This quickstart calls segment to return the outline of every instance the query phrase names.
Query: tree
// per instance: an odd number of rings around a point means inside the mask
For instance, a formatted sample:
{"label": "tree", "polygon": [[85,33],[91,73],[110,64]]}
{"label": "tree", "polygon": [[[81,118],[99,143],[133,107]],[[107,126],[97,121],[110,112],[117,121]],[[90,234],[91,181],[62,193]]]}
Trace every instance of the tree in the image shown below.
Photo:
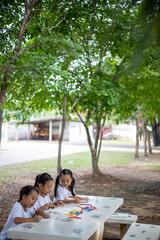
{"label": "tree", "polygon": [[[27,72],[28,70],[26,65],[24,65],[24,58],[28,58],[27,57],[28,52],[45,44],[46,39],[48,39],[52,30],[57,28],[64,20],[67,13],[69,9],[70,3],[69,1],[61,1],[61,3],[58,1],[46,1],[36,0],[12,1],[9,0],[5,1],[1,1],[0,6],[2,10],[1,13],[1,24],[2,26],[0,36],[1,36],[0,40],[2,48],[1,53],[0,59],[1,65],[0,69],[1,73],[0,84],[0,106],[1,104],[0,113],[0,137],[1,135],[1,131],[3,114],[3,110],[6,99],[6,95],[13,85],[14,77],[20,70],[27,70],[25,74],[28,80]],[[27,66],[34,71],[36,70],[36,65],[34,70],[33,70],[33,66]],[[29,65],[29,57],[26,64]],[[17,79],[18,85],[20,75]],[[41,70],[42,72],[42,65]]]}
{"label": "tree", "polygon": [[[144,119],[142,126],[144,126],[143,133],[146,133],[144,138],[145,140],[144,147],[144,154],[147,155],[147,149],[146,140],[149,144],[150,153],[152,152],[151,149],[150,139],[148,135],[148,132],[146,128],[146,124],[151,126],[151,124],[156,116],[158,117],[160,113],[159,100],[160,102],[159,94],[158,94],[160,86],[159,81],[159,48],[153,38],[153,42],[151,42],[147,49],[144,50],[141,61],[136,67],[132,68],[127,72],[126,70],[124,76],[120,78],[119,82],[125,89],[125,95],[121,95],[118,108],[116,109],[115,113],[118,113],[120,117],[119,119],[124,120],[131,118],[136,119],[137,133],[137,142],[139,137],[139,123]],[[135,157],[138,157],[138,144],[136,141],[136,148]],[[129,61],[127,63],[127,70],[129,65],[129,64],[133,64]],[[141,117],[137,117],[140,113]]]}
{"label": "tree", "polygon": [[[93,173],[99,173],[98,162],[100,153],[101,143],[99,139],[100,128],[103,127],[106,118],[110,116],[112,110],[116,107],[120,90],[120,85],[118,84],[118,80],[121,75],[126,60],[131,53],[131,48],[133,44],[128,32],[132,30],[134,22],[132,21],[134,16],[130,12],[134,12],[131,2],[127,3],[122,0],[120,4],[118,1],[104,3],[103,1],[99,1],[95,6],[92,1],[90,8],[91,12],[87,19],[85,18],[78,18],[74,27],[74,36],[75,42],[81,43],[83,50],[83,62],[78,62],[79,66],[74,68],[74,72],[80,75],[83,83],[84,78],[89,81],[83,93],[83,96],[80,100],[75,109],[85,127],[91,152]],[[90,124],[96,124],[97,128],[95,142],[93,143],[88,128]],[[85,119],[82,118],[80,113],[87,111],[87,115]]]}

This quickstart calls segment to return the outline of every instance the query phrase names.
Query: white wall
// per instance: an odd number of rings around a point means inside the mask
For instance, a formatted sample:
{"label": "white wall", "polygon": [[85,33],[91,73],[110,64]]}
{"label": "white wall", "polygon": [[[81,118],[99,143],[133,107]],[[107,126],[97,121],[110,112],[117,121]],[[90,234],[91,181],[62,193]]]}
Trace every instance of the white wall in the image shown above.
{"label": "white wall", "polygon": [[8,125],[8,140],[28,140],[29,136],[29,132],[28,127],[27,125],[23,126],[24,125],[16,126],[12,125]]}
{"label": "white wall", "polygon": [[113,136],[117,136],[119,139],[124,140],[132,141],[136,141],[136,126],[131,124],[118,124],[120,125],[116,125],[112,126],[112,132]]}
{"label": "white wall", "polygon": [[[87,141],[87,137],[85,128],[81,122],[69,122],[69,141],[72,142],[85,142]],[[90,126],[89,129],[91,136],[92,140],[93,138],[93,126]]]}
{"label": "white wall", "polygon": [[8,123],[3,123],[2,126],[2,135],[1,138],[2,136],[2,140],[7,141],[8,141]]}

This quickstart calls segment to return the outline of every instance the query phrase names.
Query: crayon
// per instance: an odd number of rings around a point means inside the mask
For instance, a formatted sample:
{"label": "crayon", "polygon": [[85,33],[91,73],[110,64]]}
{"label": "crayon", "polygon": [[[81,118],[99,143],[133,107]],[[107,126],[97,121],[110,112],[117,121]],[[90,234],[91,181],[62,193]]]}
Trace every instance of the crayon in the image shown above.
{"label": "crayon", "polygon": [[91,205],[93,204],[85,203],[80,203],[80,205]]}
{"label": "crayon", "polygon": [[74,216],[70,216],[67,218],[71,218],[82,219],[81,217]]}

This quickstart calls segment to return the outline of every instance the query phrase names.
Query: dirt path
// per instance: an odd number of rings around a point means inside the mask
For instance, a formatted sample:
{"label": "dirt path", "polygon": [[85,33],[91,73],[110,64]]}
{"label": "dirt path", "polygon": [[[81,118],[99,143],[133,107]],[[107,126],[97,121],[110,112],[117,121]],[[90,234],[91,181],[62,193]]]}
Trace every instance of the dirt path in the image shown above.
{"label": "dirt path", "polygon": [[[145,158],[142,157],[140,160],[134,162],[134,164],[127,166],[104,166],[102,171],[102,175],[91,175],[91,169],[86,170],[82,169],[74,170],[74,174],[76,181],[76,192],[80,194],[95,195],[110,197],[119,197],[124,198],[124,203],[118,211],[122,212],[126,212],[138,215],[138,222],[145,223],[156,224],[160,225],[160,203],[155,201],[160,201],[160,171],[151,169],[146,167],[146,165],[160,165],[160,157],[158,154],[151,157]],[[13,205],[18,198],[19,191],[21,187],[27,184],[34,184],[35,174],[23,173],[23,179],[19,174],[14,181],[9,181],[0,186],[0,230],[1,230],[8,216]],[[117,226],[105,224],[105,228],[104,239],[118,239],[119,233],[119,229]],[[55,180],[56,175],[56,171],[50,171]]]}

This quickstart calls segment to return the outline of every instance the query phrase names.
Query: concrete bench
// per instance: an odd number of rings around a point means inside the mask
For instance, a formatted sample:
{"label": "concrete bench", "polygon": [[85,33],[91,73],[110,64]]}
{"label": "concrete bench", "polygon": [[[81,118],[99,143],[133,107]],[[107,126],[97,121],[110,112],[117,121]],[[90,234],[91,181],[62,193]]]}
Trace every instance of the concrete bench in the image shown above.
{"label": "concrete bench", "polygon": [[143,224],[139,223],[132,223],[130,227],[123,238],[121,239],[124,240],[159,240],[160,236],[160,225]]}
{"label": "concrete bench", "polygon": [[135,222],[137,221],[138,217],[137,215],[133,215],[129,214],[126,216],[117,215],[113,215],[105,222],[108,223],[116,223],[120,224],[120,239],[122,239],[128,228],[128,225],[130,225]]}

